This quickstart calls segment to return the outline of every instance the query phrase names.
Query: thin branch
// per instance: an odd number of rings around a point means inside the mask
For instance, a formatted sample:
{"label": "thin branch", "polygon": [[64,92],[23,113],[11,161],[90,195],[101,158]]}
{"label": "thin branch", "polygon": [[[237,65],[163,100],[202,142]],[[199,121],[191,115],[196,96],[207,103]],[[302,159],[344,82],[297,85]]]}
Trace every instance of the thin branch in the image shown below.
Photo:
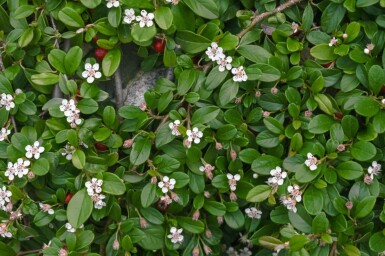
{"label": "thin branch", "polygon": [[42,249],[34,249],[36,250],[22,251],[18,252],[17,254],[18,256],[23,255],[25,255],[35,253],[41,253]]}
{"label": "thin branch", "polygon": [[1,54],[0,55],[0,71],[4,71],[5,69],[3,62],[3,60]]}
{"label": "thin branch", "polygon": [[116,71],[114,75],[115,90],[116,104],[117,108],[120,108],[122,105],[123,107],[123,97],[122,82],[120,66]]}
{"label": "thin branch", "polygon": [[241,38],[255,26],[260,22],[263,20],[287,9],[299,3],[304,0],[290,0],[283,4],[282,4],[272,11],[270,12],[265,12],[261,14],[254,17],[248,27],[247,27],[238,34],[238,38],[239,36]]}
{"label": "thin branch", "polygon": [[16,134],[18,131],[16,121],[13,115],[10,115],[11,120],[13,127],[13,128]]}

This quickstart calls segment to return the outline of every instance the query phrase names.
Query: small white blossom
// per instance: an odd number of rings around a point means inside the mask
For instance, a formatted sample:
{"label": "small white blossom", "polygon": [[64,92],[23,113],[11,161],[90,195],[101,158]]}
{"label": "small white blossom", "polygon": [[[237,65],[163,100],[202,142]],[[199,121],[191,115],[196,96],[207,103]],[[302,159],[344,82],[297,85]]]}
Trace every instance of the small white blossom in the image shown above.
{"label": "small white blossom", "polygon": [[146,26],[149,27],[153,26],[154,22],[153,24],[154,14],[152,13],[147,13],[146,9],[141,11],[141,16],[136,16],[136,22],[137,20],[139,22],[139,26],[143,28],[144,27]]}
{"label": "small white blossom", "polygon": [[33,145],[27,145],[25,148],[26,152],[25,156],[28,158],[30,158],[35,157],[33,158],[38,159],[40,158],[40,154],[45,151],[44,147],[41,147],[39,141],[35,141]]}
{"label": "small white blossom", "polygon": [[178,127],[179,127],[181,123],[180,120],[176,120],[173,122],[169,123],[169,127],[171,130],[172,135],[178,136],[181,135],[181,134],[178,129]]}
{"label": "small white blossom", "polygon": [[119,0],[106,0],[107,2],[106,6],[108,7],[106,8],[119,7],[120,3],[119,4]]}
{"label": "small white blossom", "polygon": [[105,205],[106,207],[106,203],[104,201],[103,203],[103,198],[104,200],[106,196],[102,194],[93,194],[91,197],[91,198],[94,202],[95,203],[94,206],[95,209],[102,209]]}
{"label": "small white blossom", "polygon": [[215,167],[211,165],[206,163],[207,164],[203,164],[205,165],[199,167],[199,169],[200,171],[205,173],[207,177],[211,180],[213,177],[212,171],[216,168]]}
{"label": "small white blossom", "polygon": [[73,153],[75,152],[76,148],[68,143],[67,143],[65,147],[64,148],[64,152],[61,153],[63,157],[64,155],[67,160],[71,160],[72,158]]}
{"label": "small white blossom", "polygon": [[53,215],[54,214],[54,210],[53,210],[51,205],[42,203],[39,203],[39,205],[40,209],[44,212],[46,212],[50,215]]}
{"label": "small white blossom", "polygon": [[282,198],[281,196],[281,201],[284,206],[289,210],[295,213],[297,212],[296,204],[297,202],[296,200],[290,197],[283,196]]}
{"label": "small white blossom", "polygon": [[217,59],[217,63],[219,66],[219,70],[220,72],[224,72],[226,70],[231,70],[232,68],[231,61],[232,63],[232,58],[231,56],[227,56],[227,57],[219,59],[218,61]]}
{"label": "small white blossom", "polygon": [[244,247],[244,248],[239,250],[239,256],[251,256],[252,254],[252,253],[249,249],[248,247]]}
{"label": "small white blossom", "polygon": [[364,50],[365,55],[366,54],[370,54],[372,50],[373,50],[375,45],[371,43],[370,43],[368,44],[367,45],[365,49]]}
{"label": "small white blossom", "polygon": [[60,248],[58,251],[58,256],[67,256],[68,254],[68,253],[67,249],[63,248]]}
{"label": "small white blossom", "polygon": [[244,70],[243,66],[239,66],[241,67],[234,68],[233,67],[231,71],[234,76],[233,75],[233,80],[236,82],[248,81],[248,77],[245,71]]}
{"label": "small white blossom", "polygon": [[313,171],[317,169],[317,167],[318,159],[312,154],[311,153],[307,153],[307,160],[305,161],[305,165],[308,166],[311,171]]}
{"label": "small white blossom", "polygon": [[238,252],[233,248],[235,247],[229,247],[226,252],[228,256],[239,256]]}
{"label": "small white blossom", "polygon": [[16,96],[17,95],[23,93],[23,91],[19,88],[18,87],[15,91]]}
{"label": "small white blossom", "polygon": [[124,23],[131,24],[136,19],[135,12],[132,8],[128,9],[125,9],[124,14],[125,14],[123,20]]}
{"label": "small white blossom", "polygon": [[191,130],[187,130],[186,133],[187,137],[188,136],[187,140],[190,142],[192,142],[192,140],[195,144],[199,144],[200,142],[200,138],[204,137],[203,136],[203,133],[200,131],[199,131],[197,127],[195,127]]}
{"label": "small white blossom", "polygon": [[11,238],[12,236],[12,235],[8,230],[7,224],[5,223],[0,223],[0,236],[4,238]]}
{"label": "small white blossom", "polygon": [[168,205],[172,203],[172,198],[166,194],[163,196],[161,196],[160,200],[164,202],[167,206]]}
{"label": "small white blossom", "polygon": [[103,183],[103,180],[95,178],[92,178],[91,181],[87,181],[85,184],[85,187],[86,185],[88,195],[91,196],[95,194],[95,193],[98,194],[102,192],[102,188],[101,187]]}
{"label": "small white blossom", "polygon": [[219,45],[215,42],[212,42],[210,47],[208,47],[205,53],[206,53],[209,58],[213,61],[217,61],[225,58],[225,55],[223,53],[223,48],[218,46]]}
{"label": "small white blossom", "polygon": [[288,188],[287,189],[290,194],[290,196],[298,202],[300,202],[302,199],[302,191],[301,193],[299,185],[295,184],[292,186],[288,186]]}
{"label": "small white blossom", "polygon": [[172,178],[171,179],[167,176],[164,176],[162,180],[158,183],[159,189],[160,187],[163,193],[167,193],[170,189],[170,191],[174,189],[174,186],[176,182],[176,180]]}
{"label": "small white blossom", "polygon": [[293,31],[293,33],[297,33],[299,28],[299,24],[295,22],[294,21],[291,25],[291,27]]}
{"label": "small white blossom", "polygon": [[260,219],[262,214],[262,210],[261,212],[260,210],[255,208],[256,207],[250,207],[252,208],[247,208],[246,207],[245,212],[249,218],[256,219]]}
{"label": "small white blossom", "polygon": [[0,133],[0,141],[4,141],[8,136],[11,132],[12,131],[5,128],[1,128]]}
{"label": "small white blossom", "polygon": [[180,0],[166,0],[166,2],[171,3],[174,5],[177,5],[178,4]]}
{"label": "small white blossom", "polygon": [[377,176],[381,171],[381,165],[376,162],[378,161],[373,161],[372,164],[372,166],[368,167],[368,173],[370,176],[373,181],[374,175]]}
{"label": "small white blossom", "polygon": [[236,190],[237,181],[239,181],[241,177],[239,176],[241,175],[237,174],[233,175],[229,173],[226,175],[228,179],[228,183],[230,187],[231,192]]}
{"label": "small white blossom", "polygon": [[175,227],[171,227],[170,232],[172,234],[167,235],[168,238],[170,238],[172,243],[176,244],[178,243],[182,243],[184,238],[182,234],[183,229],[178,229]]}
{"label": "small white blossom", "polygon": [[3,93],[1,94],[0,105],[3,106],[4,106],[7,111],[9,111],[13,108],[15,107],[15,103],[13,101],[13,96],[11,94],[7,94]]}
{"label": "small white blossom", "polygon": [[100,64],[96,63],[92,65],[90,63],[86,63],[85,66],[85,71],[82,72],[82,77],[87,79],[88,84],[89,83],[93,83],[96,77],[96,79],[102,78],[100,77],[102,76],[101,72],[97,71],[99,70],[99,65]]}
{"label": "small white blossom", "polygon": [[270,173],[273,176],[268,179],[268,184],[275,186],[276,185],[282,185],[284,183],[284,179],[287,177],[287,173],[280,168],[278,165],[276,168],[271,170]]}
{"label": "small white blossom", "polygon": [[69,124],[70,122],[71,127],[74,128],[78,125],[80,125],[82,121],[80,118],[80,110],[78,109],[76,109],[72,111],[70,115],[66,119]]}
{"label": "small white blossom", "polygon": [[9,178],[8,179],[11,181],[15,179],[13,178],[17,175],[17,171],[16,168],[14,164],[10,162],[8,162],[7,168],[5,172],[5,176]]}
{"label": "small white blossom", "polygon": [[15,170],[15,175],[16,175],[20,178],[21,178],[25,175],[27,175],[29,171],[28,166],[30,165],[30,161],[28,160],[24,160],[21,158],[20,157],[14,165]]}
{"label": "small white blossom", "polygon": [[347,39],[348,38],[348,34],[346,33],[345,32],[342,36],[343,39]]}
{"label": "small white blossom", "polygon": [[76,232],[76,230],[69,222],[65,224],[65,228],[66,228],[68,232],[72,233]]}
{"label": "small white blossom", "polygon": [[76,109],[76,105],[74,100],[72,99],[68,100],[63,98],[62,103],[59,108],[64,114],[66,117],[70,116],[75,109]]}
{"label": "small white blossom", "polygon": [[328,45],[330,46],[328,47],[331,47],[337,44],[338,41],[334,36],[330,41]]}
{"label": "small white blossom", "polygon": [[11,195],[12,197],[12,192],[8,190],[7,189],[4,185],[1,189],[0,187],[0,209],[4,210],[2,211],[7,211],[6,204],[9,203],[10,203]]}

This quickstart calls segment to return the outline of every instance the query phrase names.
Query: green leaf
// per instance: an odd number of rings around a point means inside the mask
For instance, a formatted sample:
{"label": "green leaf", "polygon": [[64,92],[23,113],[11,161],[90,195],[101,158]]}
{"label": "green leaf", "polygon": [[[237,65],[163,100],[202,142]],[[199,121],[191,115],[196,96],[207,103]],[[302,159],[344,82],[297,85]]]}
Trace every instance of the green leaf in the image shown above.
{"label": "green leaf", "polygon": [[309,123],[308,128],[309,132],[316,134],[321,134],[326,132],[329,131],[332,124],[336,122],[335,121],[332,117],[322,114],[321,114],[312,118]]}
{"label": "green leaf", "polygon": [[260,156],[254,160],[251,167],[253,171],[259,174],[264,175],[270,175],[270,171],[278,166],[280,166],[282,165],[282,161],[281,159],[274,156],[268,155],[262,155]]}
{"label": "green leaf", "polygon": [[380,111],[374,116],[373,121],[373,127],[375,132],[377,133],[381,133],[385,132],[385,113],[384,111]]}
{"label": "green leaf", "polygon": [[170,28],[172,24],[173,20],[173,15],[169,7],[161,6],[157,8],[154,13],[156,22],[161,29],[166,30]]}
{"label": "green leaf", "polygon": [[229,72],[228,71],[220,72],[218,68],[214,67],[210,72],[206,78],[205,83],[205,88],[208,90],[213,90],[219,86],[226,78]]}
{"label": "green leaf", "polygon": [[326,32],[326,33],[330,33],[336,30],[339,24],[342,20],[346,12],[346,9],[342,6],[344,5],[334,3],[330,3],[322,13],[321,18],[321,24],[322,30]]}
{"label": "green leaf", "polygon": [[150,155],[151,149],[151,143],[149,139],[148,138],[138,137],[137,139],[136,137],[130,156],[130,162],[134,165],[138,165],[142,164],[147,161]]}
{"label": "green leaf", "polygon": [[316,215],[320,214],[323,208],[323,202],[324,200],[322,191],[313,186],[310,186],[304,193],[303,200],[304,206],[307,212],[312,215]]}
{"label": "green leaf", "polygon": [[222,38],[219,43],[219,46],[223,48],[225,51],[232,50],[236,48],[237,45],[238,47],[239,41],[239,37],[228,32],[226,32]]}
{"label": "green leaf", "polygon": [[194,69],[188,69],[181,72],[178,78],[178,83],[177,90],[179,95],[185,95],[196,82],[196,81],[198,78],[198,74],[196,70]]}
{"label": "green leaf", "polygon": [[222,203],[214,201],[205,201],[203,208],[209,213],[215,216],[224,216],[226,212],[226,206]]}
{"label": "green leaf", "polygon": [[224,219],[226,223],[230,228],[235,229],[239,229],[243,227],[245,223],[245,218],[243,213],[239,210],[238,210],[234,212],[228,212],[224,215]]}
{"label": "green leaf", "polygon": [[357,0],[356,5],[356,6],[360,8],[365,7],[367,7],[375,4],[379,2],[379,0]]}
{"label": "green leaf", "polygon": [[164,226],[152,225],[150,223],[146,229],[141,229],[144,234],[143,238],[139,240],[138,244],[145,250],[151,251],[156,250],[158,250],[164,248],[165,233]]}
{"label": "green leaf", "polygon": [[50,168],[50,165],[48,160],[44,158],[39,158],[38,160],[34,161],[31,167],[32,172],[37,175],[40,176],[42,176],[48,173]]}
{"label": "green leaf", "polygon": [[247,59],[255,63],[266,63],[268,59],[272,56],[267,50],[260,46],[256,45],[243,45],[237,49],[238,53],[245,57]]}
{"label": "green leaf", "polygon": [[375,157],[375,156],[377,152],[376,148],[372,143],[365,141],[359,141],[355,143],[354,143],[351,148],[351,153],[354,159],[361,161],[366,161],[370,160]]}
{"label": "green leaf", "polygon": [[142,206],[146,208],[150,206],[154,202],[156,195],[156,185],[149,183],[147,183],[142,190],[141,195],[141,202]]}
{"label": "green leaf", "polygon": [[81,48],[77,46],[74,46],[68,51],[64,58],[64,64],[66,72],[65,73],[70,76],[72,76],[78,68],[81,62],[82,58],[83,52]]}
{"label": "green leaf", "polygon": [[373,92],[376,96],[379,93],[382,87],[385,83],[385,71],[378,65],[373,65],[369,70],[368,74],[369,86],[369,87]]}
{"label": "green leaf", "polygon": [[2,252],[3,256],[14,256],[18,255],[11,246],[8,245],[1,241],[0,242],[0,251]]}
{"label": "green leaf", "polygon": [[376,252],[380,253],[384,251],[385,251],[385,245],[384,240],[385,242],[385,236],[382,231],[381,232],[377,232],[372,235],[369,240],[369,245],[370,249]]}
{"label": "green leaf", "polygon": [[111,25],[112,26],[116,28],[120,25],[122,18],[122,11],[120,6],[116,8],[111,8],[108,13],[108,20]]}
{"label": "green leaf", "polygon": [[311,48],[310,53],[314,58],[321,60],[326,60],[331,61],[336,59],[338,55],[334,54],[334,47],[330,47],[329,45],[325,43],[326,44],[319,44]]}
{"label": "green leaf", "polygon": [[178,224],[185,230],[189,232],[194,234],[198,234],[204,232],[205,228],[205,226],[203,222],[199,220],[194,220],[190,217],[183,217],[179,216],[181,217],[177,217]]}
{"label": "green leaf", "polygon": [[116,118],[116,114],[115,109],[111,106],[106,106],[103,111],[103,121],[108,127],[112,127],[114,125]]}
{"label": "green leaf", "polygon": [[170,176],[170,178],[174,178],[176,180],[175,187],[176,189],[185,187],[190,181],[189,175],[183,172],[173,172]]}
{"label": "green leaf", "polygon": [[302,249],[305,245],[306,244],[309,242],[309,238],[307,236],[303,235],[296,235],[292,237],[291,237],[289,241],[290,249],[292,251],[298,251]]}
{"label": "green leaf", "polygon": [[97,111],[99,107],[98,108],[98,103],[94,100],[90,98],[85,98],[81,100],[80,100],[77,105],[78,109],[84,114],[91,114]]}
{"label": "green leaf", "polygon": [[[156,33],[156,28],[154,25],[150,27],[145,26],[143,28],[138,25],[140,24],[136,24],[132,27],[131,34],[132,36],[135,41],[142,42],[146,42],[151,40],[155,37]],[[116,50],[118,50],[117,48]]]}
{"label": "green leaf", "polygon": [[184,3],[197,15],[207,19],[217,19],[219,16],[219,12],[218,7],[215,1],[213,0],[202,0],[198,1],[192,0],[184,0]]}
{"label": "green leaf", "polygon": [[312,232],[313,234],[317,234],[326,233],[329,228],[329,221],[324,212],[321,212],[320,214],[316,216],[312,222]]}
{"label": "green leaf", "polygon": [[283,123],[282,125],[279,121],[272,117],[267,117],[263,119],[263,122],[268,130],[276,134],[283,134],[284,130]]}
{"label": "green leaf", "polygon": [[254,64],[249,66],[248,68],[255,68],[259,69],[262,73],[259,77],[258,80],[262,81],[263,82],[272,82],[277,81],[279,80],[281,76],[281,72],[279,70],[272,66],[267,64],[259,63],[258,64]]}
{"label": "green leaf", "polygon": [[231,140],[235,137],[238,132],[234,125],[230,124],[227,124],[222,126],[218,129],[216,134],[220,141],[227,141]]}
{"label": "green leaf", "polygon": [[121,60],[121,50],[119,49],[111,49],[113,50],[109,50],[105,57],[103,58],[102,65],[102,70],[104,75],[108,77],[113,75],[118,68],[120,64]]}
{"label": "green leaf", "polygon": [[355,38],[356,39],[359,34],[360,30],[360,24],[357,22],[350,22],[346,28],[345,32],[348,36],[345,40],[346,43],[352,42]]}
{"label": "green leaf", "polygon": [[34,28],[27,28],[23,33],[20,38],[19,37],[18,43],[21,48],[23,48],[27,46],[32,42],[34,35]]}
{"label": "green leaf", "polygon": [[102,0],[80,0],[81,3],[86,7],[92,9],[96,7],[100,4]]}
{"label": "green leaf", "polygon": [[196,110],[192,116],[191,121],[191,123],[194,125],[199,124],[203,124],[208,123],[217,117],[220,112],[220,110],[218,107],[214,106],[207,106],[200,108],[197,111]]}
{"label": "green leaf", "polygon": [[154,208],[150,207],[146,208],[140,208],[140,212],[143,216],[145,218],[150,222],[154,224],[160,225],[160,224],[164,223],[164,218],[163,214],[159,212],[159,211]]}
{"label": "green leaf", "polygon": [[32,14],[33,14],[36,9],[36,7],[32,5],[20,5],[15,11],[13,15],[13,18],[16,19],[22,19],[26,18]]}
{"label": "green leaf", "polygon": [[219,93],[219,103],[222,107],[223,106],[229,103],[234,100],[237,95],[239,88],[239,83],[238,83],[232,80],[234,79],[230,79],[226,81],[222,86]]}
{"label": "green leaf", "polygon": [[302,232],[310,234],[312,231],[312,220],[311,216],[307,213],[305,209],[301,204],[297,204],[297,212],[295,213],[291,211],[288,212],[289,219],[291,224],[297,229]]}
{"label": "green leaf", "polygon": [[55,68],[62,73],[66,73],[65,64],[65,58],[66,54],[64,51],[57,49],[52,49],[48,55],[48,59],[51,65]]}
{"label": "green leaf", "polygon": [[117,195],[123,195],[126,190],[126,188],[124,184],[122,179],[121,179],[115,174],[107,172],[103,173],[103,178],[102,191],[108,194]]}
{"label": "green leaf", "polygon": [[78,169],[83,169],[85,165],[86,161],[85,153],[82,150],[78,149],[73,153],[72,158],[72,164]]}
{"label": "green leaf", "polygon": [[271,186],[267,185],[258,185],[249,191],[246,197],[246,201],[251,202],[261,202],[265,200],[270,196],[271,192]]}
{"label": "green leaf", "polygon": [[375,205],[376,201],[376,197],[372,196],[368,196],[358,202],[358,204],[354,207],[352,215],[357,218],[363,218],[365,217],[371,213]]}
{"label": "green leaf", "polygon": [[84,22],[82,18],[74,9],[69,7],[66,7],[61,10],[60,10],[58,14],[59,20],[63,22],[65,25],[76,28],[80,28],[85,26]]}
{"label": "green leaf", "polygon": [[329,115],[333,115],[334,111],[331,100],[325,95],[323,94],[317,94],[314,96],[314,100],[318,103],[319,108],[324,112]]}
{"label": "green leaf", "polygon": [[84,188],[76,193],[72,198],[69,203],[67,209],[67,218],[70,224],[75,228],[79,228],[90,216],[92,212],[93,208],[93,203],[91,197],[87,194],[87,190]]}
{"label": "green leaf", "polygon": [[358,178],[362,176],[363,174],[363,169],[361,165],[355,162],[351,161],[347,161],[339,164],[336,169],[338,175],[343,178],[349,180],[353,180]]}
{"label": "green leaf", "polygon": [[176,43],[180,45],[182,49],[188,53],[195,54],[204,51],[210,46],[211,42],[210,40],[202,36],[197,34],[190,31],[180,31],[176,33],[176,37],[175,39]]}
{"label": "green leaf", "polygon": [[31,76],[31,78],[32,82],[38,85],[52,85],[58,83],[59,79],[59,77],[57,74],[49,73],[43,73],[39,74],[35,74]]}

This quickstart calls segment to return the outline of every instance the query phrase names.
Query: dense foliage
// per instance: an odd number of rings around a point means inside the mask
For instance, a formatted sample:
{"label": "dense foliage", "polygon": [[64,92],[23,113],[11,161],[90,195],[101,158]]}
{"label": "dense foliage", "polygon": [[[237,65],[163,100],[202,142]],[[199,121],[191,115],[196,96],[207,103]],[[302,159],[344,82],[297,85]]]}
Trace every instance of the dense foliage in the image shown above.
{"label": "dense foliage", "polygon": [[[0,213],[0,254],[4,256],[27,255],[109,255],[358,255],[377,255],[385,250],[385,189],[381,166],[385,158],[385,50],[385,0],[357,0],[289,1],[267,0],[0,0]],[[133,65],[124,48],[129,44],[141,59],[141,69],[148,70],[164,66],[174,69],[175,80],[159,79],[154,88],[145,93],[145,102],[139,106],[123,106],[122,75],[128,67],[124,60]]]}

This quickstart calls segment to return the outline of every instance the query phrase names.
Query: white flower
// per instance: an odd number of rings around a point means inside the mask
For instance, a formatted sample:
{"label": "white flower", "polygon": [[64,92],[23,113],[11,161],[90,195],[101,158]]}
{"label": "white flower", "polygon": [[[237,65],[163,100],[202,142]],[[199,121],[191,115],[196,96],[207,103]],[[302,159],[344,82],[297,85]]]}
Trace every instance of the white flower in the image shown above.
{"label": "white flower", "polygon": [[310,153],[307,153],[307,160],[305,161],[305,165],[308,166],[311,171],[313,171],[317,169],[317,167],[318,159]]}
{"label": "white flower", "polygon": [[235,247],[229,247],[226,252],[228,256],[239,256],[238,252],[233,248]]}
{"label": "white flower", "polygon": [[88,195],[92,196],[92,195],[101,193],[102,192],[102,188],[101,187],[103,183],[103,180],[95,178],[92,178],[91,181],[88,181],[85,183],[85,187],[86,185]]}
{"label": "white flower", "polygon": [[25,175],[27,175],[29,171],[28,166],[30,165],[30,161],[28,160],[24,160],[21,158],[20,157],[14,165],[15,171],[16,169],[15,174],[20,178],[21,178]]}
{"label": "white flower", "polygon": [[65,228],[66,228],[68,232],[72,233],[76,232],[76,230],[69,222],[65,224]]}
{"label": "white flower", "polygon": [[370,176],[373,181],[374,175],[377,176],[381,171],[381,165],[379,164],[375,161],[373,161],[372,164],[372,166],[368,167],[368,173]]}
{"label": "white flower", "polygon": [[293,33],[297,33],[297,32],[299,28],[299,24],[295,22],[294,21],[291,25],[291,27],[293,31]]}
{"label": "white flower", "polygon": [[11,132],[12,131],[5,128],[1,128],[0,133],[0,141],[4,141]]}
{"label": "white flower", "polygon": [[9,111],[13,108],[15,107],[15,103],[13,101],[13,96],[11,94],[7,94],[3,93],[1,94],[1,98],[0,102],[1,106],[5,106],[6,110]]}
{"label": "white flower", "polygon": [[288,186],[288,188],[287,189],[290,194],[291,197],[298,202],[300,202],[302,199],[302,191],[301,193],[299,185],[295,184],[292,186]]}
{"label": "white flower", "polygon": [[170,232],[172,234],[167,235],[168,238],[170,238],[172,243],[176,244],[178,243],[182,243],[184,238],[182,234],[183,229],[178,229],[175,227],[171,227]]}
{"label": "white flower", "polygon": [[135,16],[135,11],[131,8],[129,9],[125,9],[124,13],[125,15],[123,19],[123,22],[129,24],[131,24],[134,20],[135,22],[136,17]]}
{"label": "white flower", "polygon": [[187,140],[190,142],[192,142],[192,140],[195,144],[199,144],[200,142],[200,138],[204,137],[203,136],[203,133],[200,131],[199,131],[197,127],[195,127],[191,130],[193,131],[189,130],[186,131],[186,135],[188,136]]}
{"label": "white flower", "polygon": [[169,127],[171,130],[172,135],[178,136],[181,135],[181,134],[178,129],[178,127],[179,127],[181,123],[180,120],[176,120],[173,122],[169,123]]}
{"label": "white flower", "polygon": [[17,175],[17,171],[15,165],[13,163],[9,162],[8,163],[7,168],[5,172],[5,176],[9,178],[8,179],[11,181],[14,180],[15,175]]}
{"label": "white flower", "polygon": [[160,200],[164,202],[167,206],[168,205],[172,203],[172,199],[166,194],[163,196],[161,196]]}
{"label": "white flower", "polygon": [[40,154],[45,151],[44,147],[40,147],[40,145],[39,141],[35,141],[33,145],[27,145],[25,148],[26,152],[25,156],[28,158],[30,158],[35,157],[33,158],[38,159],[40,158]]}
{"label": "white flower", "polygon": [[76,148],[68,143],[67,143],[65,147],[64,148],[64,152],[62,152],[62,156],[65,156],[67,160],[71,160],[72,158],[73,153],[75,152]]}
{"label": "white flower", "polygon": [[105,205],[106,207],[106,203],[104,201],[103,203],[103,198],[104,200],[106,196],[102,194],[93,194],[91,197],[91,199],[95,202],[94,207],[96,209],[102,209]]}
{"label": "white flower", "polygon": [[284,195],[281,199],[282,204],[289,210],[295,213],[297,212],[296,204],[297,202],[296,200],[290,197],[286,197]]}
{"label": "white flower", "polygon": [[218,60],[217,59],[217,63],[219,66],[219,71],[222,72],[226,70],[227,68],[227,70],[231,70],[232,68],[231,61],[232,63],[232,57],[230,56],[225,57],[227,58],[222,58]]}
{"label": "white flower", "polygon": [[62,103],[59,108],[64,114],[66,117],[70,116],[72,113],[76,108],[75,101],[72,99],[71,99],[68,101],[67,99],[63,99],[62,102]]}
{"label": "white flower", "polygon": [[234,68],[233,67],[231,71],[234,76],[233,75],[233,80],[236,82],[248,81],[248,77],[244,70],[243,66],[239,66],[241,67]]}
{"label": "white flower", "polygon": [[287,177],[287,173],[284,171],[278,166],[276,168],[271,170],[270,173],[272,176],[272,177],[268,179],[268,184],[273,185],[282,185],[284,183],[284,179]]}
{"label": "white flower", "polygon": [[6,223],[0,223],[0,236],[4,238],[9,237],[7,238],[11,238],[12,236],[12,235],[9,231],[8,233],[8,228]]}
{"label": "white flower", "polygon": [[174,5],[177,5],[178,4],[180,0],[166,0],[166,2],[171,3]]}
{"label": "white flower", "polygon": [[332,46],[337,44],[338,41],[334,36],[330,41],[328,45],[330,46],[328,47],[332,47]]}
{"label": "white flower", "polygon": [[223,53],[223,48],[218,46],[219,45],[215,42],[212,42],[210,47],[208,47],[205,53],[206,53],[209,58],[213,61],[217,61],[225,58],[225,55]]}
{"label": "white flower", "polygon": [[4,185],[1,189],[0,187],[0,209],[4,210],[4,211],[8,210],[6,208],[6,204],[10,202],[10,197],[12,196],[12,192],[8,190],[7,189]]}
{"label": "white flower", "polygon": [[245,247],[244,248],[239,250],[239,256],[251,256],[252,254],[252,252],[248,249],[250,248]]}
{"label": "white flower", "polygon": [[240,176],[239,174],[231,175],[233,174],[228,173],[227,175],[228,181],[228,185],[229,183],[230,189],[231,191],[235,191],[236,189],[237,181],[239,181],[241,177]]}
{"label": "white flower", "polygon": [[93,83],[96,77],[96,79],[102,78],[100,77],[102,76],[101,72],[97,71],[99,70],[99,65],[100,64],[96,63],[92,65],[90,63],[86,63],[85,66],[85,71],[82,72],[82,76],[83,78],[87,78],[87,82],[89,83]]}
{"label": "white flower", "polygon": [[17,95],[23,93],[23,91],[19,88],[18,87],[15,91],[16,96]]}
{"label": "white flower", "polygon": [[260,219],[262,214],[262,211],[259,210],[254,207],[250,207],[252,208],[247,208],[246,207],[245,212],[249,218],[256,219]]}
{"label": "white flower", "polygon": [[153,26],[154,22],[153,24],[154,14],[152,13],[147,13],[146,9],[141,11],[141,16],[136,16],[136,20],[139,22],[139,26],[143,28],[144,27],[146,26],[149,27]]}
{"label": "white flower", "polygon": [[71,127],[74,128],[78,125],[80,125],[82,121],[80,118],[80,110],[78,109],[76,109],[72,111],[70,115],[66,119],[69,124],[70,122]]}
{"label": "white flower", "polygon": [[164,176],[162,180],[158,183],[159,189],[160,187],[163,193],[167,193],[170,189],[170,191],[174,189],[174,186],[176,182],[176,180],[172,178],[171,179],[167,176]]}
{"label": "white flower", "polygon": [[370,43],[368,44],[367,45],[365,49],[364,50],[365,55],[366,54],[370,54],[370,52],[374,49],[375,45],[371,43]]}
{"label": "white flower", "polygon": [[47,204],[39,203],[39,205],[40,209],[44,212],[46,212],[50,215],[53,215],[54,214],[54,210],[53,210],[51,205]]}
{"label": "white flower", "polygon": [[106,6],[108,7],[106,8],[119,7],[120,3],[119,4],[119,0],[106,0],[107,2]]}

